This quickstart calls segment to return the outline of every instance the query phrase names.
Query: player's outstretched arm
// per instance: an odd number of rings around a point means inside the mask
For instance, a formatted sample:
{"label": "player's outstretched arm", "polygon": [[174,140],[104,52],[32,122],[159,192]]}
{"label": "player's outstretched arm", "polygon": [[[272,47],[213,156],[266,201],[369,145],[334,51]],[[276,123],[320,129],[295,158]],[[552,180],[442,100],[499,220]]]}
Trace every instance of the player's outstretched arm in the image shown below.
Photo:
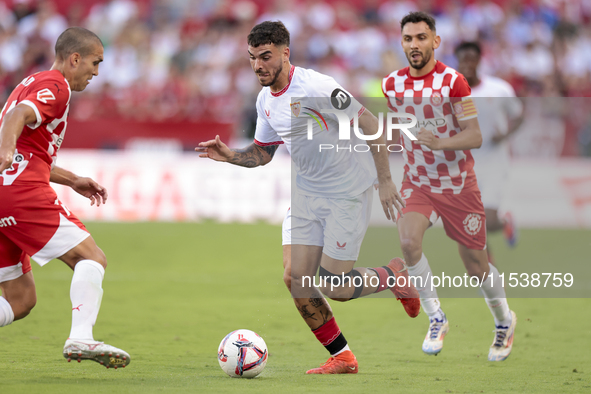
{"label": "player's outstretched arm", "polygon": [[243,149],[229,149],[221,140],[218,135],[214,140],[203,142],[194,150],[201,153],[199,157],[225,162],[245,167],[255,167],[265,165],[271,161],[279,145],[260,146],[254,143]]}
{"label": "player's outstretched arm", "polygon": [[12,165],[13,157],[16,147],[16,143],[22,132],[25,125],[30,124],[34,124],[37,120],[35,112],[30,106],[23,104],[19,104],[5,114],[0,129],[0,173],[1,173]]}
{"label": "player's outstretched arm", "polygon": [[[369,144],[377,170],[379,186],[379,194],[384,212],[388,220],[395,220],[395,208],[403,217],[402,208],[406,204],[399,194],[395,185],[392,180],[389,166],[388,153],[386,146],[386,137],[383,135]],[[379,123],[377,118],[367,109],[359,119],[359,126],[369,134],[373,134],[377,133]]]}
{"label": "player's outstretched arm", "polygon": [[107,190],[92,179],[87,177],[81,177],[65,169],[56,166],[51,170],[50,181],[56,183],[68,186],[81,195],[91,200],[91,206],[96,203],[97,207],[101,205],[101,203],[106,203],[108,196]]}

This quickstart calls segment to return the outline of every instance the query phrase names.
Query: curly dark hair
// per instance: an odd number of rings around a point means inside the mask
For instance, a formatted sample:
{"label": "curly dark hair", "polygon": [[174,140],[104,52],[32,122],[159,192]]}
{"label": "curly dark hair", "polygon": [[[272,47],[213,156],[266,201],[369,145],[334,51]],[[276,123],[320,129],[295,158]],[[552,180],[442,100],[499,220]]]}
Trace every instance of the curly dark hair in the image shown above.
{"label": "curly dark hair", "polygon": [[400,22],[401,26],[401,31],[407,23],[414,23],[425,22],[428,26],[431,31],[436,32],[436,24],[435,20],[432,16],[427,13],[420,11],[415,12],[411,12],[404,17]]}
{"label": "curly dark hair", "polygon": [[289,46],[290,42],[290,36],[289,32],[285,26],[281,21],[266,21],[254,26],[247,38],[248,45],[256,48],[261,45],[272,44],[279,46]]}

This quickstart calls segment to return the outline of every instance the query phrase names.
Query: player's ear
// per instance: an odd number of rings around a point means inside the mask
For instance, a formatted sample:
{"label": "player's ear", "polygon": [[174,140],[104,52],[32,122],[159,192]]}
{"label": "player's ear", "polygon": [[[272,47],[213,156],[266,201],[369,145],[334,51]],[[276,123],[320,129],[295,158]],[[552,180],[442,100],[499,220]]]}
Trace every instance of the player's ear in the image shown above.
{"label": "player's ear", "polygon": [[290,48],[287,46],[285,46],[285,48],[283,50],[284,61],[289,61],[290,52]]}
{"label": "player's ear", "polygon": [[70,56],[70,62],[73,67],[77,67],[80,64],[81,60],[81,56],[79,53],[75,52],[71,55]]}
{"label": "player's ear", "polygon": [[434,39],[434,42],[433,49],[437,49],[440,46],[441,40],[440,36],[436,35]]}

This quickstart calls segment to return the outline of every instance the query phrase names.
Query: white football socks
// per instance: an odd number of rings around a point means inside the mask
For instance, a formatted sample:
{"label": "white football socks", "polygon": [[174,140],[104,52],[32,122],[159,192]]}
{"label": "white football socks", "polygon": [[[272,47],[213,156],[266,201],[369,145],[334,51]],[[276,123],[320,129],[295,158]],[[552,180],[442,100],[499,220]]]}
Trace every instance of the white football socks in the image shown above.
{"label": "white football socks", "polygon": [[90,340],[94,340],[92,331],[98,315],[103,294],[102,283],[105,271],[102,265],[95,261],[89,260],[82,260],[77,263],[75,267],[71,285],[70,294],[72,305],[72,326],[69,339]]}
{"label": "white football socks", "polygon": [[10,324],[14,321],[14,314],[12,308],[8,302],[4,297],[0,296],[0,327],[2,327],[6,326]]}
{"label": "white football socks", "polygon": [[423,253],[421,258],[417,264],[413,266],[408,266],[409,276],[419,277],[422,278],[422,284],[420,279],[411,282],[416,285],[415,286],[420,296],[421,306],[430,319],[443,319],[444,316],[440,308],[440,303],[438,298],[436,289],[431,289],[432,272],[427,259]]}
{"label": "white football socks", "polygon": [[494,318],[495,324],[497,326],[509,327],[511,323],[511,314],[506,297],[505,290],[502,286],[498,271],[496,267],[489,263],[490,272],[488,277],[482,284],[481,288],[486,302]]}

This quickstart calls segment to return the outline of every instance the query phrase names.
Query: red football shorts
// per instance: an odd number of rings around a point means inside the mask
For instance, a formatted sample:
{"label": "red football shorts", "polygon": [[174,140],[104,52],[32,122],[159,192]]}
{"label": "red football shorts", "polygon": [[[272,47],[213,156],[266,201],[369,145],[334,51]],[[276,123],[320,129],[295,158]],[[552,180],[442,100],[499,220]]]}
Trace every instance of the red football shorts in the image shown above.
{"label": "red football shorts", "polygon": [[29,255],[41,266],[71,250],[90,235],[79,219],[60,202],[55,192],[49,185],[17,186],[0,186],[0,282],[16,279],[31,269]]}
{"label": "red football shorts", "polygon": [[486,246],[486,235],[485,214],[480,192],[477,188],[471,191],[463,191],[459,194],[439,194],[426,191],[408,181],[403,181],[400,194],[407,204],[402,213],[417,212],[427,217],[432,224],[436,222],[439,217],[441,217],[446,233],[450,238],[469,249],[484,250]]}

